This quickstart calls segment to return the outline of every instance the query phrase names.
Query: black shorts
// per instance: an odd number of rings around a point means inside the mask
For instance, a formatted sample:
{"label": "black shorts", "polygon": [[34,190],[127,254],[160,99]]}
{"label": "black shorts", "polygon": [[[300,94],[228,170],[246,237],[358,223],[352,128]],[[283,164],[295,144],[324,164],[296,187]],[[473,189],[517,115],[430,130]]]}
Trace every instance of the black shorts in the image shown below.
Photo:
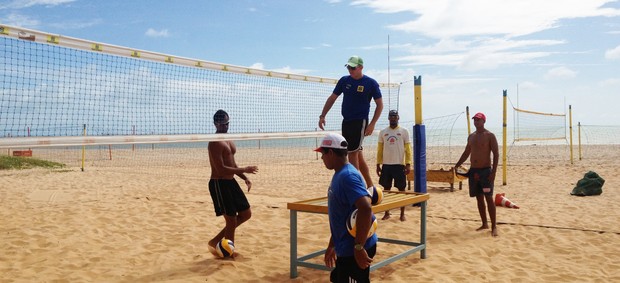
{"label": "black shorts", "polygon": [[364,149],[362,147],[365,131],[368,123],[367,119],[362,120],[342,121],[342,135],[346,140],[348,144],[348,151],[353,152]]}
{"label": "black shorts", "polygon": [[404,191],[406,187],[406,183],[405,166],[397,164],[395,165],[387,165],[383,164],[381,171],[381,175],[379,179],[379,184],[385,188],[389,190],[392,186],[392,182],[394,183],[394,187],[398,188],[400,191]]}
{"label": "black shorts", "polygon": [[[469,173],[469,177],[468,181],[469,185],[469,193],[470,197],[474,197],[478,195],[493,195],[493,191],[494,185],[493,183],[489,181],[490,175],[492,171],[491,168],[470,168]],[[491,189],[487,192],[482,191],[485,187]]]}
{"label": "black shorts", "polygon": [[[341,283],[347,283],[352,282],[363,283],[370,282],[370,268],[360,269],[355,260],[354,255],[349,257],[337,257],[336,262],[336,267],[331,271],[330,276],[330,282]],[[375,245],[370,248],[366,250],[369,257],[371,258],[375,257],[377,245]]]}
{"label": "black shorts", "polygon": [[210,179],[209,184],[209,191],[212,198],[216,216],[220,216],[224,214],[230,216],[236,216],[238,212],[246,210],[250,208],[249,202],[239,185],[235,179]]}

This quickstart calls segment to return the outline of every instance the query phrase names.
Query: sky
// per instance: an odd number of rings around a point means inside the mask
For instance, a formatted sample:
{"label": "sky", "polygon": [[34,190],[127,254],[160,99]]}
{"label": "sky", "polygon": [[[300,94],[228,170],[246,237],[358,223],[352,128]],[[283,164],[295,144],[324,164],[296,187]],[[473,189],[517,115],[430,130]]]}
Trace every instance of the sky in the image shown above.
{"label": "sky", "polygon": [[364,73],[380,82],[402,83],[400,107],[401,120],[413,120],[413,76],[422,76],[422,116],[428,118],[463,112],[468,105],[471,115],[483,111],[486,115],[488,128],[502,128],[502,90],[508,92],[508,108],[514,107],[545,113],[568,113],[568,106],[572,106],[572,122],[587,125],[620,125],[620,1],[604,0],[435,0],[422,1],[402,0],[319,0],[309,1],[287,0],[204,0],[164,1],[113,0],[99,1],[73,0],[15,0],[0,2],[0,23],[99,42],[178,56],[267,70],[332,78],[349,74],[343,66],[351,55],[359,55],[365,60]]}

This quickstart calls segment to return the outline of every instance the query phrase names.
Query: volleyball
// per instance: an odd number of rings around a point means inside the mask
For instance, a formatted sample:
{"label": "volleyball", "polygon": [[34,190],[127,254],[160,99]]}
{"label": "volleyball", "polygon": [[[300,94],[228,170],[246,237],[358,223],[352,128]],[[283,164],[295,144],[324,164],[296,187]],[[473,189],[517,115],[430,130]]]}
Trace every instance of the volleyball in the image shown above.
{"label": "volleyball", "polygon": [[[355,209],[347,219],[346,225],[348,231],[351,236],[355,237],[356,235],[356,223],[357,209]],[[378,222],[373,212],[372,217],[372,222],[368,233],[368,237],[370,237],[375,233],[378,226]]]}
{"label": "volleyball", "polygon": [[383,191],[375,186],[372,186],[367,189],[371,197],[371,204],[374,205],[380,204],[382,200],[383,196]]}
{"label": "volleyball", "polygon": [[233,241],[223,238],[216,246],[216,251],[218,255],[222,258],[230,257],[233,255],[235,247]]}

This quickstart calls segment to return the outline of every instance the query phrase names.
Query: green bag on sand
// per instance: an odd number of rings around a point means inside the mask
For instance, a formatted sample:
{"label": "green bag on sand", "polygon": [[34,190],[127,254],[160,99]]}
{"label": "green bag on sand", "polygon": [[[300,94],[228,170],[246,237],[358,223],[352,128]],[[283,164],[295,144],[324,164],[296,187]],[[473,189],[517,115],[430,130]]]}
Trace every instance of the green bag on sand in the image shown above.
{"label": "green bag on sand", "polygon": [[578,181],[574,189],[572,190],[571,195],[584,196],[598,195],[602,194],[602,187],[605,181],[605,180],[596,173],[592,171],[588,171],[584,176],[584,178]]}

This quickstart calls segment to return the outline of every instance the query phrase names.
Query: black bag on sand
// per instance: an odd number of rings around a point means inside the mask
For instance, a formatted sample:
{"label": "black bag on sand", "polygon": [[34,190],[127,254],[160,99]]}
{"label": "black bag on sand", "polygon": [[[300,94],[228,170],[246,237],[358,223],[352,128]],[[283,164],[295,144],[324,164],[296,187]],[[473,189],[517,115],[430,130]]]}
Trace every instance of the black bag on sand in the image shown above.
{"label": "black bag on sand", "polygon": [[581,196],[585,196],[598,195],[602,194],[602,187],[605,181],[605,180],[596,173],[592,171],[590,171],[585,174],[583,179],[579,180],[574,188],[571,193],[571,195]]}

